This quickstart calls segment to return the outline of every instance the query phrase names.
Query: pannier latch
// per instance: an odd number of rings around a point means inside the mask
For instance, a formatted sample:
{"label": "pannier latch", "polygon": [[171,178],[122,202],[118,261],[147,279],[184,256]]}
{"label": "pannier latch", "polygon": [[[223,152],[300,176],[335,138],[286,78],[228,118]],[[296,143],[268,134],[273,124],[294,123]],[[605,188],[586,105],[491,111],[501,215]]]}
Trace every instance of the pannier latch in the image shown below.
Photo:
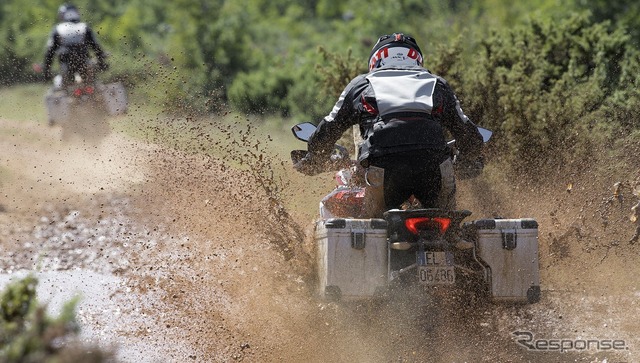
{"label": "pannier latch", "polygon": [[512,230],[508,231],[503,231],[501,232],[502,240],[502,245],[504,249],[508,250],[512,250],[516,248],[517,246],[517,234],[515,230]]}
{"label": "pannier latch", "polygon": [[351,232],[351,247],[354,249],[361,250],[365,248],[365,233],[363,232]]}

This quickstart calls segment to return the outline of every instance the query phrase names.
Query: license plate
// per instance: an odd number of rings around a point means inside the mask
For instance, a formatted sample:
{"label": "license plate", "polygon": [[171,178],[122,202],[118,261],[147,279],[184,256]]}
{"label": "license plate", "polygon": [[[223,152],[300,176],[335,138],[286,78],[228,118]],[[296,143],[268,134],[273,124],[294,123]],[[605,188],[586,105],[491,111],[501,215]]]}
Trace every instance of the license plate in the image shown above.
{"label": "license plate", "polygon": [[424,252],[424,254],[418,256],[418,279],[420,283],[430,285],[455,284],[455,273],[453,263],[452,254],[445,252]]}

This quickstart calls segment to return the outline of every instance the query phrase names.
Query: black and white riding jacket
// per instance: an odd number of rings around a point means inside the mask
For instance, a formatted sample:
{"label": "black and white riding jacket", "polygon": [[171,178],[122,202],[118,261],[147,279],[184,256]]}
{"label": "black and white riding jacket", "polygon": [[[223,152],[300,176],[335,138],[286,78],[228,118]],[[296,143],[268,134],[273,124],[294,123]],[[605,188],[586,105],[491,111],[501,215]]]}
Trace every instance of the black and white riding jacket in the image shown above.
{"label": "black and white riding jacket", "polygon": [[336,142],[344,132],[357,123],[364,141],[359,147],[359,162],[393,153],[423,150],[446,151],[445,128],[456,140],[456,146],[463,155],[475,156],[481,152],[483,141],[477,128],[462,111],[459,101],[451,88],[443,78],[432,74],[425,68],[416,66],[397,68],[380,68],[354,78],[346,87],[330,113],[318,125],[317,129],[309,140],[308,151],[315,156],[324,157],[331,153]]}
{"label": "black and white riding jacket", "polygon": [[49,70],[57,53],[60,63],[68,63],[83,64],[90,58],[89,51],[90,49],[94,51],[99,62],[104,62],[105,55],[96,38],[94,33],[86,23],[78,22],[64,22],[56,25],[48,38],[44,64],[45,70]]}

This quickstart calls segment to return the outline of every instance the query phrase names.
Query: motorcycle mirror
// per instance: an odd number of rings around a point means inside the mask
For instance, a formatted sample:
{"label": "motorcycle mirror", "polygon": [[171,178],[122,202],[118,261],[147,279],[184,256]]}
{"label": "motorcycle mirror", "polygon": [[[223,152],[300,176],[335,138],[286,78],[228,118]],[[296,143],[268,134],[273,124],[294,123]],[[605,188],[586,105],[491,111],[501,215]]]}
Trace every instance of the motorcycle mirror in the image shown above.
{"label": "motorcycle mirror", "polygon": [[312,134],[314,133],[316,129],[315,125],[309,122],[305,122],[293,126],[291,129],[293,133],[296,138],[302,141],[307,142]]}
{"label": "motorcycle mirror", "polygon": [[481,127],[477,127],[478,130],[482,136],[483,140],[484,143],[488,142],[491,137],[493,132],[487,129]]}

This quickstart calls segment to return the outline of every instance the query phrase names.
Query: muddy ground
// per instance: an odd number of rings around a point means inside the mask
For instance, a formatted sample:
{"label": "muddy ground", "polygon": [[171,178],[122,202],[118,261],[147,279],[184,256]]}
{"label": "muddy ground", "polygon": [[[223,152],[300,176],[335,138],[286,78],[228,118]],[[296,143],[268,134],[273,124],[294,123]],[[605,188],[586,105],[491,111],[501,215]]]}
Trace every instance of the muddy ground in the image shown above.
{"label": "muddy ground", "polygon": [[[71,296],[81,296],[77,317],[82,327],[81,341],[114,350],[119,362],[514,362],[640,362],[640,297],[638,244],[634,243],[635,224],[628,219],[637,200],[638,167],[626,165],[628,172],[593,166],[571,175],[548,172],[547,182],[530,183],[487,176],[459,183],[459,205],[474,212],[473,218],[497,216],[536,218],[540,224],[541,302],[532,305],[506,306],[477,301],[464,294],[444,292],[429,297],[410,291],[382,303],[336,305],[315,300],[311,285],[312,248],[308,236],[311,216],[285,208],[282,199],[301,190],[290,185],[282,188],[267,175],[229,169],[229,161],[212,159],[197,154],[186,155],[113,132],[100,143],[60,142],[60,128],[47,128],[40,123],[0,120],[0,188],[0,285],[33,271],[40,278],[39,297],[55,313]],[[315,204],[327,190],[316,187],[307,190],[302,203]],[[278,158],[249,154],[239,157],[259,160],[251,165],[267,167]],[[516,342],[524,337],[513,332],[530,332],[539,349],[530,349]],[[566,351],[550,348],[552,342],[562,342]],[[326,175],[310,179],[321,186]],[[613,185],[619,181],[623,184],[616,194]]]}

